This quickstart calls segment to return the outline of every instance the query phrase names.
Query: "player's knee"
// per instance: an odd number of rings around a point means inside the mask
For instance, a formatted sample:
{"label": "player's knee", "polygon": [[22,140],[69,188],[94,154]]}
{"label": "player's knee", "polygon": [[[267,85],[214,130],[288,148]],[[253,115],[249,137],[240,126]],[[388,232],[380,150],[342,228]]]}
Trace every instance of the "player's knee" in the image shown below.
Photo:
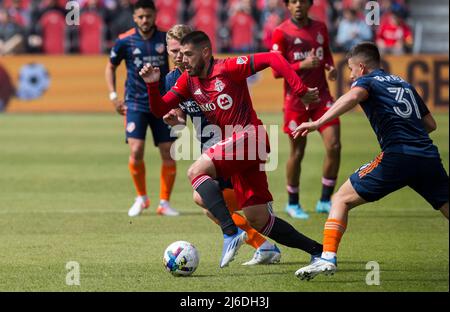
{"label": "player's knee", "polygon": [[189,180],[191,181],[195,178],[200,174],[199,170],[196,167],[194,163],[193,165],[191,165],[187,171],[187,175]]}
{"label": "player's knee", "polygon": [[304,149],[300,148],[293,150],[290,155],[291,159],[292,159],[297,162],[301,162],[304,156]]}
{"label": "player's knee", "polygon": [[334,142],[333,142],[328,146],[327,151],[329,155],[336,156],[340,155],[341,149],[341,143],[338,141]]}
{"label": "player's knee", "polygon": [[139,146],[134,146],[136,147],[132,147],[130,151],[130,159],[134,161],[139,161],[143,160],[144,156],[144,149]]}
{"label": "player's knee", "polygon": [[196,204],[202,207],[204,207],[204,205],[201,197],[195,190],[193,194],[193,199]]}
{"label": "player's knee", "polygon": [[350,196],[341,191],[338,191],[333,195],[331,200],[333,204],[333,207],[337,207],[334,209],[344,209],[349,210],[352,208],[351,205],[352,200]]}

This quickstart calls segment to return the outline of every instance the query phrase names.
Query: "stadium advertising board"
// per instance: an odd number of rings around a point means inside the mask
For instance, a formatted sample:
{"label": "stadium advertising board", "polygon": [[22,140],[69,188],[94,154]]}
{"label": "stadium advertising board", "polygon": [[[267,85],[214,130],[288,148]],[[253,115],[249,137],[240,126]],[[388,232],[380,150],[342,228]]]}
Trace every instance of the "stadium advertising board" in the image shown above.
{"label": "stadium advertising board", "polygon": [[[108,98],[108,94],[104,77],[104,72],[107,56],[60,56],[26,55],[24,56],[9,56],[0,58],[0,109],[9,112],[113,112],[113,107]],[[449,60],[448,55],[410,55],[406,56],[389,56],[383,59],[384,68],[413,83],[429,107],[433,110],[448,110],[449,104]],[[275,80],[272,76],[271,70],[268,69],[249,79],[255,107],[258,111],[277,112],[281,110],[283,88],[282,80]],[[330,88],[334,96],[338,96],[347,90],[350,85],[345,57],[341,55],[335,55],[334,59],[339,73],[338,81],[330,83]],[[119,69],[117,85],[119,94],[123,94],[123,90],[125,75],[125,66],[121,65]]]}

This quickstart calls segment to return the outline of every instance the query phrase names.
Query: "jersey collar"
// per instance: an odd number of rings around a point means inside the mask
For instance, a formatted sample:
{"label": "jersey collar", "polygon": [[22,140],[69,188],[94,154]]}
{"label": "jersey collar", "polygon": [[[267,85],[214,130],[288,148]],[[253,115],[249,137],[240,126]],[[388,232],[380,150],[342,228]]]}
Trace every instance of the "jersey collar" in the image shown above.
{"label": "jersey collar", "polygon": [[309,27],[311,24],[311,19],[309,18],[306,20],[308,21],[306,25],[302,26],[300,26],[298,22],[294,19],[291,16],[290,20],[295,26],[301,29],[305,27]]}
{"label": "jersey collar", "polygon": [[136,32],[135,33],[140,39],[145,40],[149,40],[153,38],[156,34],[158,30],[158,29],[155,25],[154,31],[152,35],[149,39],[144,39],[142,35],[140,34],[139,29],[136,25],[135,28]]}

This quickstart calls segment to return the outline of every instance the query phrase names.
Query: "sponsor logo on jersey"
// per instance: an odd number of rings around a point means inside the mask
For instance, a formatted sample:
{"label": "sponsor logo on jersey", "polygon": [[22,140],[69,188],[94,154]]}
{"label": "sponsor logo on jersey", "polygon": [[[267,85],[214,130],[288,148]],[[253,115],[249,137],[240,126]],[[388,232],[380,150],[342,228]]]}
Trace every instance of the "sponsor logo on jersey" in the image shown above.
{"label": "sponsor logo on jersey", "polygon": [[296,52],[292,53],[294,54],[294,59],[295,61],[302,60],[306,59],[308,57],[310,53],[309,51],[304,51],[306,52]]}
{"label": "sponsor logo on jersey", "polygon": [[277,44],[273,44],[272,49],[274,51],[278,51],[279,49],[279,45]]}
{"label": "sponsor logo on jersey", "polygon": [[160,54],[164,53],[165,51],[165,45],[163,43],[159,43],[155,45],[155,49],[157,53],[158,52]]}
{"label": "sponsor logo on jersey", "polygon": [[110,55],[110,58],[114,58],[118,56],[117,55],[112,48]]}
{"label": "sponsor logo on jersey", "polygon": [[296,38],[294,42],[295,45],[302,44],[302,40],[300,38]]}
{"label": "sponsor logo on jersey", "polygon": [[225,86],[225,85],[221,80],[217,79],[216,78],[215,84],[215,88],[214,90],[218,92],[222,92],[224,90]]}
{"label": "sponsor logo on jersey", "polygon": [[141,67],[143,63],[139,57],[137,57],[133,60],[135,61],[133,62],[137,68],[140,68]]}
{"label": "sponsor logo on jersey", "polygon": [[323,35],[319,32],[317,37],[317,41],[321,46],[324,42],[324,38]]}
{"label": "sponsor logo on jersey", "polygon": [[141,50],[138,48],[137,48],[133,51],[133,55],[135,55],[142,54]]}
{"label": "sponsor logo on jersey", "polygon": [[194,95],[202,95],[201,89],[200,88],[198,89],[194,92]]}
{"label": "sponsor logo on jersey", "polygon": [[247,64],[248,60],[248,57],[244,56],[240,56],[239,58],[238,56],[236,63],[239,65]]}
{"label": "sponsor logo on jersey", "polygon": [[227,94],[221,94],[217,99],[217,105],[223,110],[227,110],[231,108],[233,104],[233,99]]}
{"label": "sponsor logo on jersey", "polygon": [[132,133],[136,128],[136,126],[134,122],[129,122],[127,125],[126,129],[128,133]]}

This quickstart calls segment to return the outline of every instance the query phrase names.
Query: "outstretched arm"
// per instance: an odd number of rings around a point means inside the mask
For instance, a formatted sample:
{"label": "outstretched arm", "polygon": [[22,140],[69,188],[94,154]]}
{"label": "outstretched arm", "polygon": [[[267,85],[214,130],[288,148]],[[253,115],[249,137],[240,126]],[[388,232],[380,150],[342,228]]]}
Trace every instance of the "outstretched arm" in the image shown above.
{"label": "outstretched arm", "polygon": [[275,71],[282,75],[297,95],[301,97],[303,103],[308,104],[313,103],[319,101],[318,95],[319,93],[317,88],[312,89],[305,85],[284,57],[280,53],[272,52],[266,53],[258,53],[253,55],[252,57],[254,69],[255,72],[261,71],[268,67],[270,67]]}
{"label": "outstretched arm", "polygon": [[362,102],[367,99],[368,93],[366,89],[359,87],[354,87],[348,92],[339,98],[323,116],[317,120],[313,122],[307,122],[303,123],[294,130],[293,133],[294,138],[301,136],[306,136],[310,132],[315,131],[328,122],[336,118],[350,110],[355,107],[358,103]]}
{"label": "outstretched arm", "polygon": [[176,93],[173,89],[168,92],[162,97],[161,97],[159,89],[160,72],[159,68],[153,68],[150,64],[146,64],[141,70],[139,74],[147,84],[147,90],[149,97],[149,104],[151,112],[157,117],[161,118],[165,115],[170,112],[171,109],[177,108],[182,99],[181,98],[180,94]]}

